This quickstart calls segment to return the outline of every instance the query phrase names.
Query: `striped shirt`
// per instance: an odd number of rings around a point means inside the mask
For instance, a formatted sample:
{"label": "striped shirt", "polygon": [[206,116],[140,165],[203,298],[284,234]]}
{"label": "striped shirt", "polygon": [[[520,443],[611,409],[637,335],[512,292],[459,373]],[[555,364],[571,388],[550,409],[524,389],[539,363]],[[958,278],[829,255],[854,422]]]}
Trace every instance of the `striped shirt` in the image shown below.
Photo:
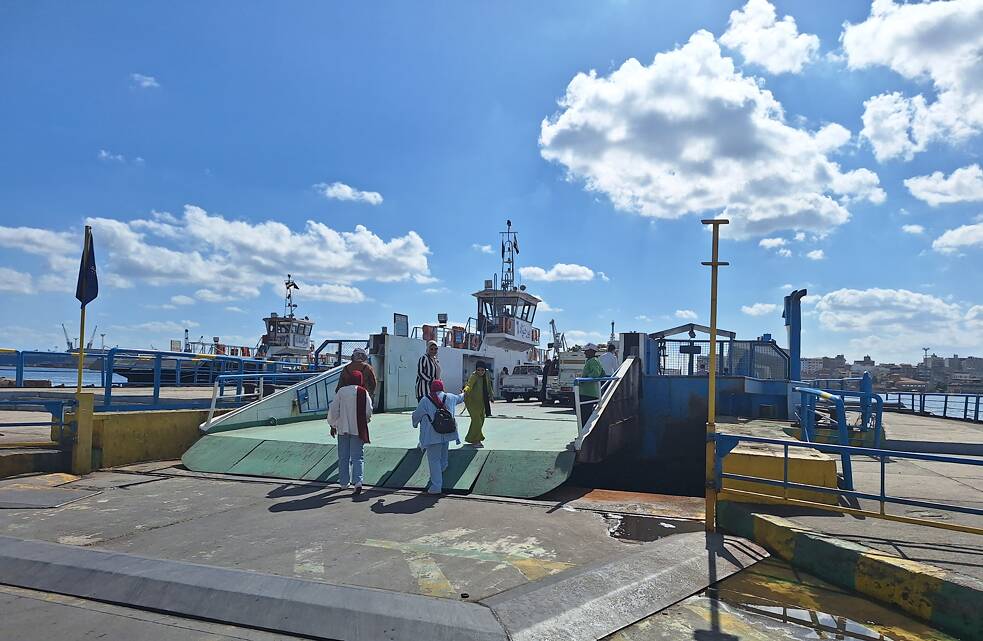
{"label": "striped shirt", "polygon": [[430,385],[433,380],[440,378],[440,367],[439,360],[435,357],[431,358],[428,354],[424,354],[418,361],[416,388],[416,396],[418,401],[428,394],[430,390]]}

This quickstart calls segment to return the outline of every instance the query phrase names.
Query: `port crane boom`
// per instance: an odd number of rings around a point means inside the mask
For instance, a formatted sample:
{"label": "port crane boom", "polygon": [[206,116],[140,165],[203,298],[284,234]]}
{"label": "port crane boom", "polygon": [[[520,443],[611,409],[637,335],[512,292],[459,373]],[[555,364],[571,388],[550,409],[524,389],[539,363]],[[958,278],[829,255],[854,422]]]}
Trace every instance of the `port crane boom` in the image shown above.
{"label": "port crane boom", "polygon": [[64,323],[61,324],[65,338],[67,347],[67,351],[70,352],[74,349],[74,345],[72,339],[70,338]]}
{"label": "port crane boom", "polygon": [[98,325],[96,325],[90,337],[90,338],[86,344],[86,350],[91,350],[93,345],[94,340],[98,327]]}

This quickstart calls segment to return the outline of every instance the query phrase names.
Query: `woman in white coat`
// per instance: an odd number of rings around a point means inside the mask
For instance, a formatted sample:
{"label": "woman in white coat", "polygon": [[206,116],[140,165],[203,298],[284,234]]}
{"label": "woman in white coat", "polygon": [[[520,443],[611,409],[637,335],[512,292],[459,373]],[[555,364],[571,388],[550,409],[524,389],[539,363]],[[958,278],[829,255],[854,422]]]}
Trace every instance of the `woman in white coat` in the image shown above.
{"label": "woman in white coat", "polygon": [[443,382],[438,379],[433,381],[430,386],[430,393],[422,398],[412,416],[413,427],[419,428],[419,447],[426,452],[430,474],[429,494],[441,494],[443,487],[443,471],[448,467],[449,445],[451,440],[460,445],[460,438],[456,429],[450,433],[443,434],[436,431],[433,426],[433,421],[437,411],[441,407],[448,410],[455,417],[456,406],[464,400],[464,396],[444,392]]}

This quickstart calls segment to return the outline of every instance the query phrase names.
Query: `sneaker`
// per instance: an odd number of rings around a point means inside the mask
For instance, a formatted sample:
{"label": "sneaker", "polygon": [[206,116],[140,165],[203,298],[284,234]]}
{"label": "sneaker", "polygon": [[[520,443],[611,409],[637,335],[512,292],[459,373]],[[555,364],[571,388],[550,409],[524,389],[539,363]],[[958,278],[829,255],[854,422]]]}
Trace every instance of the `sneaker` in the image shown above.
{"label": "sneaker", "polygon": [[474,443],[474,447],[478,448],[482,448],[484,447],[483,443],[480,442],[475,444]]}
{"label": "sneaker", "polygon": [[354,496],[358,496],[361,494],[362,490],[362,486],[360,485],[356,485],[354,489],[353,497]]}
{"label": "sneaker", "polygon": [[351,486],[350,482],[346,484],[342,485],[339,485],[340,489],[342,490],[346,490],[350,488]]}

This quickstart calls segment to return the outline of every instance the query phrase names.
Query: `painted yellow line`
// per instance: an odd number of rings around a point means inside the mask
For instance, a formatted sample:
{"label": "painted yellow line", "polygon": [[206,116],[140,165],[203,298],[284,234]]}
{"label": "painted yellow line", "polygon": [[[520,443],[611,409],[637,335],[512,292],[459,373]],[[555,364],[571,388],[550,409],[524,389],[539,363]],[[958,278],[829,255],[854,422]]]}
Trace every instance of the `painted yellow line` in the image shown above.
{"label": "painted yellow line", "polygon": [[451,597],[457,594],[453,587],[441,569],[430,555],[424,553],[408,554],[406,558],[411,573],[416,579],[421,592],[426,595],[440,597]]}

